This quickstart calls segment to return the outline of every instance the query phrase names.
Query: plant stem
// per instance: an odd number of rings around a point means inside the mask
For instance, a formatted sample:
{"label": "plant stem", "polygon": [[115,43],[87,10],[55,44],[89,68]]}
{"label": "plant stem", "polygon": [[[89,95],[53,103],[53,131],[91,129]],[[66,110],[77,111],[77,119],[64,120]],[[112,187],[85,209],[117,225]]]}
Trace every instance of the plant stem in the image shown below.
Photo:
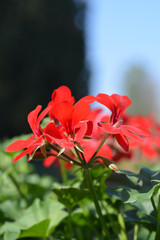
{"label": "plant stem", "polygon": [[14,176],[10,173],[8,174],[10,178],[13,182],[20,196],[26,200],[28,203],[28,199],[27,198],[21,190],[19,186],[19,184]]}
{"label": "plant stem", "polygon": [[84,238],[82,237],[84,237],[82,232],[80,228],[78,226],[76,229],[77,235],[79,240],[83,240]]}
{"label": "plant stem", "polygon": [[[109,206],[108,203],[106,207],[103,202],[103,200],[101,204],[103,208],[108,216],[108,218],[110,222],[112,229],[116,236],[117,234],[118,236],[119,230],[117,226],[117,224],[115,224],[115,219],[113,219],[112,215],[110,213],[109,209],[111,209],[112,212],[111,206],[110,208],[110,204]],[[108,207],[108,211],[107,209]]]}
{"label": "plant stem", "polygon": [[83,161],[80,156],[79,152],[75,146],[74,148],[78,158],[80,161],[80,162],[84,162]]}
{"label": "plant stem", "polygon": [[155,214],[156,217],[157,215],[157,209],[153,196],[151,197],[151,201]]}
{"label": "plant stem", "polygon": [[90,159],[89,162],[94,159],[94,158],[97,154],[101,148],[102,146],[105,142],[109,136],[111,134],[106,134],[103,138],[99,145],[97,149]]}
{"label": "plant stem", "polygon": [[82,157],[83,162],[86,166],[86,161],[83,153],[81,151],[80,153]]}
{"label": "plant stem", "polygon": [[[69,162],[72,162],[77,165],[80,166],[82,166],[82,164],[76,161],[67,155],[68,154],[63,153],[59,156],[57,157],[60,158],[60,156],[64,156],[62,157],[66,159],[63,159]],[[59,153],[59,150],[55,145],[48,143],[48,146],[52,149],[58,153]]]}
{"label": "plant stem", "polygon": [[73,231],[71,217],[71,210],[72,209],[68,208],[68,214],[69,214],[68,219],[68,223],[69,235],[70,240],[71,239],[73,235]]}
{"label": "plant stem", "polygon": [[160,240],[160,194],[159,196],[158,202],[158,206],[157,219],[157,226],[155,240]]}
{"label": "plant stem", "polygon": [[64,160],[60,160],[60,164],[62,179],[64,184],[66,185],[68,181],[66,169]]}
{"label": "plant stem", "polygon": [[120,225],[120,233],[118,235],[119,239],[122,240],[127,240],[126,232],[124,219],[121,212],[119,210],[118,212],[118,221]]}
{"label": "plant stem", "polygon": [[138,240],[138,228],[139,228],[138,224],[135,224],[134,229],[134,236],[133,240]]}
{"label": "plant stem", "polygon": [[90,174],[89,169],[86,168],[85,171],[85,175],[88,186],[89,189],[92,195],[96,210],[99,217],[99,219],[101,223],[103,231],[103,233],[104,231],[107,238],[108,236],[108,239],[111,239],[111,237],[106,226],[106,224],[103,217],[100,206],[98,200],[93,184],[92,179]]}
{"label": "plant stem", "polygon": [[149,232],[149,234],[146,240],[149,240],[151,235],[151,232]]}

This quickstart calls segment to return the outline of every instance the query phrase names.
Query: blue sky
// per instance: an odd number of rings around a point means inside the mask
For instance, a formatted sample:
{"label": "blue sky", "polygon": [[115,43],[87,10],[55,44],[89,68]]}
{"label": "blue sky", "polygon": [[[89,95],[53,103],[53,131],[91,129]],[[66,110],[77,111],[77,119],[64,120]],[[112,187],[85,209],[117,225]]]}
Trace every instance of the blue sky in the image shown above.
{"label": "blue sky", "polygon": [[125,94],[123,87],[123,78],[125,73],[132,64],[136,63],[145,66],[157,90],[157,97],[160,89],[160,0],[91,0],[87,0],[86,31],[86,38],[87,60],[92,73],[91,78],[90,93],[95,95],[100,92],[104,92],[108,94],[116,93]]}

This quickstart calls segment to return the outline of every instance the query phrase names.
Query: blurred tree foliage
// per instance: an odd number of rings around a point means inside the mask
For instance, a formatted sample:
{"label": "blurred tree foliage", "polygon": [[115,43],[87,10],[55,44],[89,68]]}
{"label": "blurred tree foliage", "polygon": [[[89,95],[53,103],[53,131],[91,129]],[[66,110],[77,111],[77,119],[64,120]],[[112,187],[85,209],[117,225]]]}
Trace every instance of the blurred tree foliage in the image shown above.
{"label": "blurred tree foliage", "polygon": [[53,90],[63,84],[69,86],[77,100],[87,94],[87,86],[88,72],[85,67],[84,58],[83,18],[85,9],[85,5],[81,3],[77,4],[74,1],[68,0],[3,0],[0,3],[0,94],[1,124],[1,138],[22,134],[30,131],[27,121],[27,114],[36,107],[37,104],[41,104],[44,108],[50,100]]}
{"label": "blurred tree foliage", "polygon": [[155,91],[155,87],[153,84],[152,80],[147,71],[145,68],[139,65],[134,65],[130,67],[130,68],[126,73],[124,78],[124,82],[125,94],[129,96],[132,101],[132,105],[129,108],[129,113],[134,114],[136,114],[147,115],[151,113],[155,113],[157,109],[155,95],[156,97]]}

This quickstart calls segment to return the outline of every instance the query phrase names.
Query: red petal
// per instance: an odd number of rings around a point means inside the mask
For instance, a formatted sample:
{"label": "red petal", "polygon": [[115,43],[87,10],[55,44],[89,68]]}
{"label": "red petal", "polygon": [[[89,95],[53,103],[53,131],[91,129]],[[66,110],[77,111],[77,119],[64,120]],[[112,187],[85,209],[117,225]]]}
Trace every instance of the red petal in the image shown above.
{"label": "red petal", "polygon": [[27,140],[18,140],[9,145],[5,150],[7,152],[13,152],[24,149],[25,148],[32,142],[33,135]]}
{"label": "red petal", "polygon": [[51,122],[43,129],[44,134],[46,134],[54,138],[57,138],[62,139],[62,135],[56,126]]}
{"label": "red petal", "polygon": [[133,133],[130,132],[126,130],[121,128],[122,131],[125,136],[135,141],[141,142],[144,140],[142,138],[138,136]]}
{"label": "red petal", "polygon": [[44,135],[46,138],[46,140],[52,144],[55,143],[62,147],[63,148],[67,148],[67,149],[75,146],[76,145],[72,142],[69,142],[68,138],[58,130],[58,129],[52,122],[48,124],[44,130]]}
{"label": "red petal", "polygon": [[75,146],[76,145],[72,142],[71,142],[67,139],[55,139],[55,142],[62,148],[69,149]]}
{"label": "red petal", "polygon": [[129,149],[129,144],[127,138],[122,134],[119,134],[115,135],[115,137],[120,146],[126,151],[130,150]]}
{"label": "red petal", "polygon": [[93,128],[93,122],[91,121],[87,121],[87,130],[85,134],[85,136],[90,136],[92,134]]}
{"label": "red petal", "polygon": [[41,113],[38,118],[38,123],[39,125],[41,121],[46,115],[52,107],[52,105],[48,105]]}
{"label": "red petal", "polygon": [[142,146],[142,153],[149,158],[155,158],[158,154],[158,153],[154,148],[154,147],[150,145],[151,146],[148,145],[144,145],[146,146]]}
{"label": "red petal", "polygon": [[[115,123],[120,117],[126,108],[131,104],[131,100],[126,96],[121,96],[117,94],[114,94],[110,96],[105,94],[98,94],[95,100],[104,105],[108,108],[109,108],[112,113],[113,117],[113,122]],[[115,118],[117,119],[114,119]]]}
{"label": "red petal", "polygon": [[102,104],[108,108],[109,108],[111,112],[114,112],[114,103],[109,95],[105,94],[101,94],[101,93],[96,96],[96,101]]}
{"label": "red petal", "polygon": [[112,94],[111,97],[117,110],[118,110],[118,114],[119,116],[124,112],[126,108],[130,106],[132,102],[127,96],[123,96],[116,94]]}
{"label": "red petal", "polygon": [[77,102],[74,106],[74,108],[72,116],[72,120],[73,126],[74,126],[80,122],[81,120],[85,120],[86,116],[89,114],[90,108],[89,104],[83,101],[81,101]]}
{"label": "red petal", "polygon": [[42,134],[41,136],[34,140],[32,140],[31,144],[28,145],[28,148],[32,147],[36,148],[40,146],[44,145],[45,139],[44,141],[44,137]]}
{"label": "red petal", "polygon": [[12,161],[15,162],[24,156],[28,154],[31,154],[34,150],[36,148],[33,147],[31,148],[29,148],[25,150],[18,155],[14,158],[13,159]]}
{"label": "red petal", "polygon": [[[101,142],[93,139],[90,140],[84,140],[82,144],[82,145],[84,152],[84,156],[87,162],[88,162],[98,147],[100,143]],[[101,148],[98,153],[98,155],[109,158],[111,159],[113,155],[113,152],[110,147],[106,144],[104,144]]]}
{"label": "red petal", "polygon": [[151,136],[151,132],[147,129],[143,129],[138,127],[127,125],[121,125],[122,128],[129,131],[142,136]]}
{"label": "red petal", "polygon": [[106,144],[104,144],[100,150],[99,149],[98,155],[111,159],[113,158],[113,151],[110,146],[109,146]]}
{"label": "red petal", "polygon": [[112,134],[119,134],[121,132],[120,128],[116,128],[111,125],[112,124],[106,123],[98,123],[98,124],[101,128],[101,129],[107,133]]}
{"label": "red petal", "polygon": [[83,138],[87,130],[87,123],[83,122],[81,126],[77,132],[76,133],[74,139],[74,141],[80,142]]}
{"label": "red petal", "polygon": [[55,107],[54,107],[52,112],[59,122],[66,128],[66,124],[65,123],[69,121],[71,121],[72,117],[73,107],[72,103],[68,102],[62,102],[57,104],[56,103]]}
{"label": "red petal", "polygon": [[80,99],[79,101],[84,101],[89,104],[93,103],[96,99],[93,95],[89,95],[87,96],[86,96]]}
{"label": "red petal", "polygon": [[37,122],[37,117],[39,113],[41,110],[42,106],[40,105],[39,105],[35,108],[37,109],[35,109],[28,114],[28,121],[31,128],[33,132],[35,132],[37,128],[38,123]]}
{"label": "red petal", "polygon": [[52,100],[54,103],[55,104],[65,101],[68,101],[72,103],[73,104],[75,100],[74,101],[74,97],[72,97],[70,89],[66,86],[62,86],[53,91],[52,96]]}
{"label": "red petal", "polygon": [[43,162],[44,167],[50,167],[52,164],[56,159],[56,157],[52,156],[50,156],[46,158]]}

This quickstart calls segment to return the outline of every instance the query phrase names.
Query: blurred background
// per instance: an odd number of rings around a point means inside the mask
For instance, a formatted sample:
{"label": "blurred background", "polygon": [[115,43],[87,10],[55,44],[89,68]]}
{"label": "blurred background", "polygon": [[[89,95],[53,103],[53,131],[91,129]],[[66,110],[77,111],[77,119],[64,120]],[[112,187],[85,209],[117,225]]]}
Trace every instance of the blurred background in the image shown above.
{"label": "blurred background", "polygon": [[21,134],[31,132],[27,120],[27,115],[32,110],[40,103],[44,109],[51,99],[51,95],[53,90],[64,84],[71,89],[77,100],[88,93],[88,71],[85,65],[85,60],[84,21],[85,4],[82,2],[74,2],[71,0],[2,0],[0,3],[0,87],[1,131],[1,138],[6,137],[10,137]]}
{"label": "blurred background", "polygon": [[89,93],[95,95],[100,92],[104,92],[110,94],[116,93],[129,96],[133,102],[130,108],[130,113],[137,114],[146,114],[155,113],[156,118],[160,118],[160,96],[159,92],[160,86],[160,33],[159,29],[160,17],[160,2],[157,0],[150,1],[146,0],[137,1],[139,0],[130,1],[124,0],[119,1],[93,0],[0,0],[0,87],[1,131],[0,138],[11,137],[25,133],[29,133],[30,129],[27,120],[27,114],[39,104],[45,107],[50,100],[53,90],[63,84],[68,86],[77,100]]}

